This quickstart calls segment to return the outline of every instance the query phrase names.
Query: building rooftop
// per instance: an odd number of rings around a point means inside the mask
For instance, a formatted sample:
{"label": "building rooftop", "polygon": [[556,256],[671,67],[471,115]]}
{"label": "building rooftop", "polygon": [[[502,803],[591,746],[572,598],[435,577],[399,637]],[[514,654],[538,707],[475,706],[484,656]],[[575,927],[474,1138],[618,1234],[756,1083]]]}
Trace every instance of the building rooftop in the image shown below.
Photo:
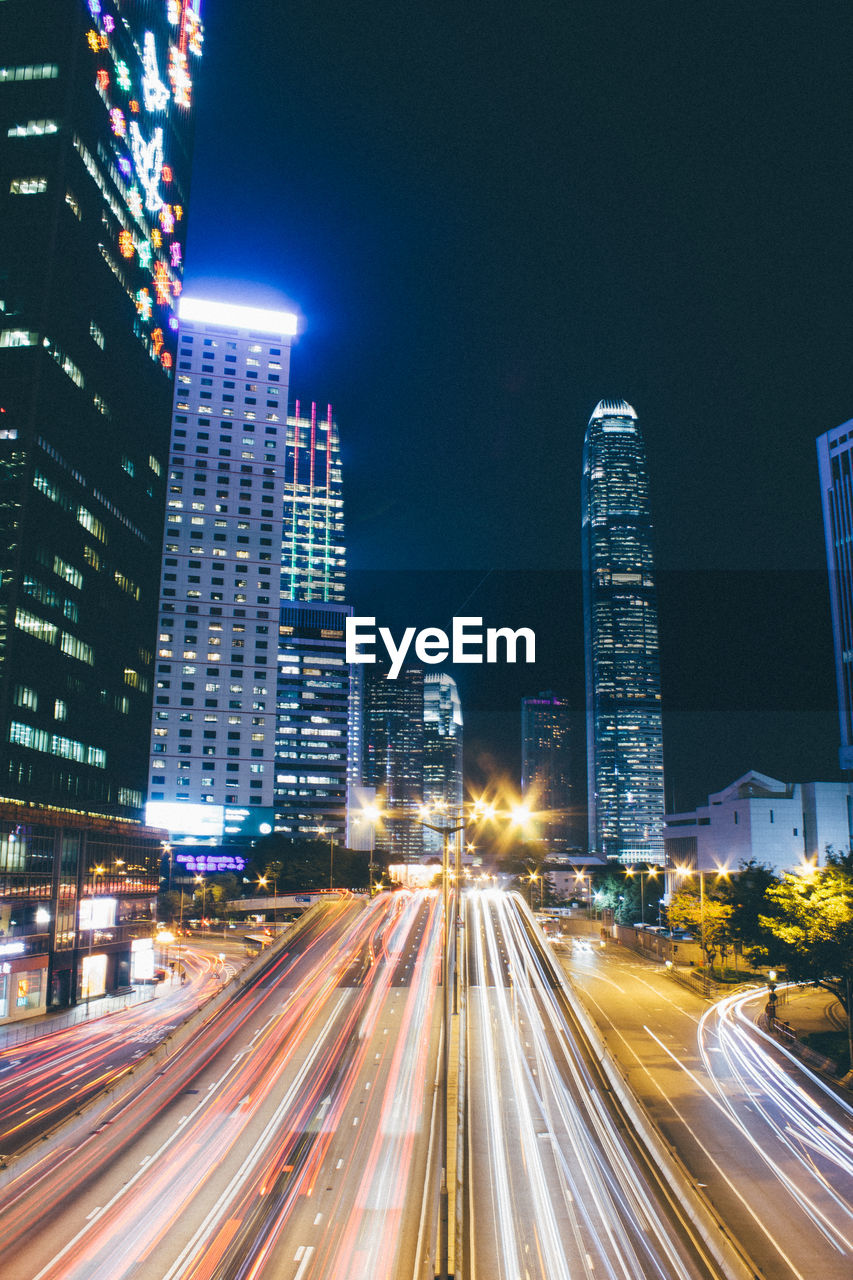
{"label": "building rooftop", "polygon": [[629,417],[636,420],[637,415],[633,407],[624,400],[602,399],[597,404],[591,416],[590,421],[598,420],[607,417],[616,416]]}

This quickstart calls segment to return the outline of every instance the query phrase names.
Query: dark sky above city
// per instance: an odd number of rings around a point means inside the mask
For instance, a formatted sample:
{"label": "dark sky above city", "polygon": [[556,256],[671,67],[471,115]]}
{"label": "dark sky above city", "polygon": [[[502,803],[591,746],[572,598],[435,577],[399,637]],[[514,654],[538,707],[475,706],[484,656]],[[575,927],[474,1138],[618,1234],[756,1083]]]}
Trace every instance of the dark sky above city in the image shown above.
{"label": "dark sky above city", "polygon": [[791,780],[837,777],[838,734],[814,436],[853,415],[851,387],[849,51],[853,24],[848,5],[559,2],[428,4],[208,0],[199,93],[187,289],[274,305],[287,299],[303,317],[292,365],[291,394],[334,404],[344,447],[349,554],[355,602],[395,626],[445,623],[455,612],[482,613],[489,624],[534,625],[539,642],[536,668],[461,669],[468,772],[518,771],[519,696],[552,687],[583,701],[580,589],[580,463],[585,423],[600,397],[625,397],[639,413],[648,454],[657,542],[668,805],[691,806],[751,767]]}

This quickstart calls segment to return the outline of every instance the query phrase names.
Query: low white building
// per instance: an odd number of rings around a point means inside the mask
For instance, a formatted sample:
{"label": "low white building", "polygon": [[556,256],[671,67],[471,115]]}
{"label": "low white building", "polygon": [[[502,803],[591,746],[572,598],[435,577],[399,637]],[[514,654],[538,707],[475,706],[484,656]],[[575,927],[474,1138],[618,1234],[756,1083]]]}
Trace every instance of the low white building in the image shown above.
{"label": "low white building", "polygon": [[669,814],[665,816],[664,839],[668,866],[714,871],[724,869],[735,872],[742,862],[752,860],[769,865],[778,873],[800,869],[807,863],[823,865],[829,848],[839,853],[853,848],[853,785],[842,782],[785,783],[752,770],[721,791],[708,796],[708,804],[690,812]]}

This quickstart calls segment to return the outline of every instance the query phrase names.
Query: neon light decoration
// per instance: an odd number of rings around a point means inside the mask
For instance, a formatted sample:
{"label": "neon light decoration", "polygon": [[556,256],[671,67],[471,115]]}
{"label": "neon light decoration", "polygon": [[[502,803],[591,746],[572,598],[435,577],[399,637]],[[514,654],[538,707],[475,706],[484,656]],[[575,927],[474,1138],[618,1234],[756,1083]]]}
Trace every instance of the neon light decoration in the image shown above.
{"label": "neon light decoration", "polygon": [[127,65],[123,60],[119,60],[116,64],[116,76],[119,87],[125,92],[129,92],[132,86],[132,83]]}
{"label": "neon light decoration", "polygon": [[161,227],[164,232],[171,235],[174,231],[175,219],[170,205],[166,204],[161,209],[159,218]]}
{"label": "neon light decoration", "polygon": [[175,103],[179,106],[189,108],[191,104],[191,97],[192,81],[188,71],[186,54],[176,46],[172,45],[169,50],[169,78],[173,91]]}
{"label": "neon light decoration", "polygon": [[163,203],[159,190],[159,184],[163,158],[163,129],[158,127],[147,143],[143,138],[137,122],[133,120],[130,125],[130,134],[131,148],[135,167],[146,196],[145,205],[149,212],[158,212]]}
{"label": "neon light decoration", "polygon": [[176,268],[181,265],[182,257],[181,246],[179,242],[173,241],[170,246],[171,265]]}
{"label": "neon light decoration", "polygon": [[109,88],[110,81],[108,72],[102,68],[97,71],[96,79],[98,85],[103,91]]}
{"label": "neon light decoration", "polygon": [[100,38],[98,32],[94,30],[90,30],[87,34],[87,42],[92,50],[96,52],[100,49]]}
{"label": "neon light decoration", "polygon": [[161,305],[169,303],[171,296],[171,283],[166,266],[159,258],[154,264],[153,273],[154,285],[157,296],[157,300]]}
{"label": "neon light decoration", "polygon": [[113,133],[120,138],[125,138],[127,130],[126,127],[126,121],[123,112],[118,108],[112,108],[110,112],[111,125]]}
{"label": "neon light decoration", "polygon": [[167,0],[167,19],[171,25],[176,25],[180,22],[181,12],[179,0]]}
{"label": "neon light decoration", "polygon": [[152,257],[152,247],[148,241],[141,241],[138,246],[137,250],[141,267],[146,269],[150,268]]}
{"label": "neon light decoration", "polygon": [[148,30],[144,35],[143,54],[142,60],[144,73],[142,78],[143,96],[146,110],[153,112],[163,110],[169,101],[169,92],[160,77],[154,33]]}
{"label": "neon light decoration", "polygon": [[[132,215],[137,219],[142,217],[143,209],[141,193],[134,187],[128,192],[127,199],[128,206]],[[121,166],[123,171],[125,166]]]}
{"label": "neon light decoration", "polygon": [[137,310],[142,317],[147,322],[151,317],[153,304],[148,288],[142,288],[137,292],[136,299]]}
{"label": "neon light decoration", "polygon": [[152,330],[151,337],[152,344],[154,349],[155,355],[159,356],[163,346],[164,336],[162,328],[159,327]]}
{"label": "neon light decoration", "polygon": [[120,252],[123,257],[129,259],[134,256],[135,248],[133,238],[129,230],[124,229],[119,232],[118,241]]}

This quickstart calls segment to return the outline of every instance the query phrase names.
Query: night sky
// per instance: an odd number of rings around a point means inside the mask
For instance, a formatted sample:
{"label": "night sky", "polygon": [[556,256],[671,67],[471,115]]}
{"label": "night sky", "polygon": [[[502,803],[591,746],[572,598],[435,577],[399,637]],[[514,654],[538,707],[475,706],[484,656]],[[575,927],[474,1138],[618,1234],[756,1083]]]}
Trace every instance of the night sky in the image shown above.
{"label": "night sky", "polygon": [[458,669],[466,720],[466,767],[473,781],[493,770],[518,774],[519,697],[551,687],[583,704],[580,586],[580,465],[585,425],[600,397],[624,397],[637,409],[647,447],[656,531],[668,806],[692,806],[751,767],[789,780],[836,779],[838,730],[814,437],[853,415],[851,387],[851,188],[849,58],[853,24],[847,3],[813,5],[560,2],[429,4],[207,0],[187,263],[188,291],[298,309],[304,330],[293,352],[291,395],[333,403],[342,438],[353,604],[394,626],[444,624],[455,613],[482,613],[489,625],[532,625],[538,633],[537,667]]}

